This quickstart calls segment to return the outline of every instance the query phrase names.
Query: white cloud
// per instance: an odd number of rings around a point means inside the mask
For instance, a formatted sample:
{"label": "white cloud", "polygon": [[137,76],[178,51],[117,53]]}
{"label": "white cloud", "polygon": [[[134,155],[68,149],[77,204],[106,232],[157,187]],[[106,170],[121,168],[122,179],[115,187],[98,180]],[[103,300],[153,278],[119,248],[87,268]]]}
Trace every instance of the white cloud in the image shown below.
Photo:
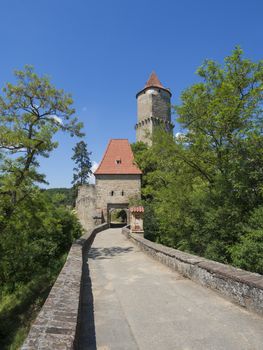
{"label": "white cloud", "polygon": [[92,163],[92,168],[91,169],[93,173],[96,171],[99,165],[100,164],[95,161],[92,161],[93,165]]}
{"label": "white cloud", "polygon": [[63,120],[59,117],[56,115],[50,115],[48,116],[50,120],[51,119],[52,119],[56,122],[61,125],[63,125]]}
{"label": "white cloud", "polygon": [[[96,161],[92,161],[92,167],[91,169],[93,174],[95,172],[99,165]],[[91,184],[95,184],[95,176],[92,174],[89,179],[89,183]]]}
{"label": "white cloud", "polygon": [[178,132],[175,134],[175,138],[179,141],[186,141],[187,139],[187,138],[184,133]]}

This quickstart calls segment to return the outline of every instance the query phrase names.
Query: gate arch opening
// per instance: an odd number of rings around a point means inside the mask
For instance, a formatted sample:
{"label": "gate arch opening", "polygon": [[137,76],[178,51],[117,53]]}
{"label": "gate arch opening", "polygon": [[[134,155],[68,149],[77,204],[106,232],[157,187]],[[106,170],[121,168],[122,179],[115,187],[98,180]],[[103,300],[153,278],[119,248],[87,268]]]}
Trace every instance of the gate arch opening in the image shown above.
{"label": "gate arch opening", "polygon": [[125,210],[123,209],[119,209],[115,208],[117,209],[112,209],[110,212],[110,227],[122,227],[127,225],[127,214]]}
{"label": "gate arch opening", "polygon": [[122,227],[127,225],[128,223],[128,209],[120,208],[111,208],[109,211],[109,223],[110,227]]}

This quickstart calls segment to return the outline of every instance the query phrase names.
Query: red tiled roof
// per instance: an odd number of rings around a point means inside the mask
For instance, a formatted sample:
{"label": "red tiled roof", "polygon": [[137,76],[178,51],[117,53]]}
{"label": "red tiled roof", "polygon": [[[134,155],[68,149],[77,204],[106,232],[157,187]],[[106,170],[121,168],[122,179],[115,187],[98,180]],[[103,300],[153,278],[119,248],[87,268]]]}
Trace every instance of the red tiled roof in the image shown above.
{"label": "red tiled roof", "polygon": [[131,147],[127,139],[111,139],[108,145],[102,160],[98,168],[94,173],[95,175],[104,174],[142,174],[141,170],[137,166],[134,162],[134,158]]}
{"label": "red tiled roof", "polygon": [[162,84],[158,78],[155,72],[153,71],[150,76],[144,88],[150,87],[154,87],[154,86],[162,88],[164,88]]}
{"label": "red tiled roof", "polygon": [[133,212],[144,212],[144,207],[143,206],[139,206],[137,207],[130,207],[130,211]]}
{"label": "red tiled roof", "polygon": [[141,90],[136,94],[136,98],[143,92],[147,89],[155,87],[166,91],[172,96],[172,94],[169,89],[164,87],[157,76],[155,72],[153,71],[150,76],[143,89]]}

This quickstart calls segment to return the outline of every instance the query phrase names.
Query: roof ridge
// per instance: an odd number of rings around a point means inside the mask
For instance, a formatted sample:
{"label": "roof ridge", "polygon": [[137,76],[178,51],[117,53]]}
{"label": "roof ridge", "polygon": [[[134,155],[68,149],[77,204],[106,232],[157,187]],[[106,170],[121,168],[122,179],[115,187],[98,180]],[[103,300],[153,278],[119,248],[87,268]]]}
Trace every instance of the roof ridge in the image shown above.
{"label": "roof ridge", "polygon": [[112,139],[110,139],[107,146],[102,159],[97,169],[96,169],[94,173],[99,170],[103,162],[103,161],[105,158],[107,151],[109,148],[109,146],[112,141]]}
{"label": "roof ridge", "polygon": [[[142,172],[134,162],[134,155],[130,144],[128,139],[110,139],[107,146],[102,159],[98,167],[94,173],[95,175],[104,174],[141,174]],[[118,162],[118,157],[123,160],[120,162]]]}
{"label": "roof ridge", "polygon": [[147,82],[146,83],[145,87],[155,86],[162,87],[163,87],[163,86],[158,77],[156,73],[154,72],[156,71],[152,71],[152,72]]}

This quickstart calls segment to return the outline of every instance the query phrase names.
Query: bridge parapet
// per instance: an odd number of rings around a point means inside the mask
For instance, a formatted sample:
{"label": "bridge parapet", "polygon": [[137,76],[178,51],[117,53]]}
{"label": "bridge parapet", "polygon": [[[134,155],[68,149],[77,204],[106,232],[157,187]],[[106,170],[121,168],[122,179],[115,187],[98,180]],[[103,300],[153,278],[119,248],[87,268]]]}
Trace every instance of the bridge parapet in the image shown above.
{"label": "bridge parapet", "polygon": [[179,272],[184,276],[204,286],[212,289],[223,295],[234,302],[253,311],[263,315],[263,276],[259,274],[254,273],[240,269],[190,254],[152,242],[146,239],[141,235],[131,233],[129,228],[125,227],[121,231],[143,251],[156,260]]}
{"label": "bridge parapet", "polygon": [[80,313],[82,280],[83,255],[92,242],[97,233],[107,228],[109,224],[102,224],[89,231],[79,239],[74,242],[69,252],[67,259],[38,316],[33,324],[21,350],[46,349],[61,349],[65,350],[77,348],[78,326],[78,318]]}

